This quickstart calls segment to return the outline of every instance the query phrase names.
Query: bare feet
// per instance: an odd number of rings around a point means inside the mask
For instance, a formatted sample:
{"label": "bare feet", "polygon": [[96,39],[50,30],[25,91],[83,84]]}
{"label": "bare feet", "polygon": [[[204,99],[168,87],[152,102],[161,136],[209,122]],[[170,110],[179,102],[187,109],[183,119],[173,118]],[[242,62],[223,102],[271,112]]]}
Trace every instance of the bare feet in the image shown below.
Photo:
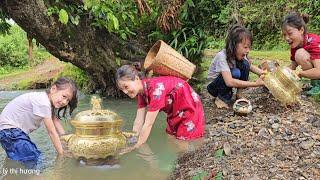
{"label": "bare feet", "polygon": [[215,106],[216,104],[217,108],[227,108],[228,109],[229,108],[227,104],[219,98],[217,96],[215,100]]}

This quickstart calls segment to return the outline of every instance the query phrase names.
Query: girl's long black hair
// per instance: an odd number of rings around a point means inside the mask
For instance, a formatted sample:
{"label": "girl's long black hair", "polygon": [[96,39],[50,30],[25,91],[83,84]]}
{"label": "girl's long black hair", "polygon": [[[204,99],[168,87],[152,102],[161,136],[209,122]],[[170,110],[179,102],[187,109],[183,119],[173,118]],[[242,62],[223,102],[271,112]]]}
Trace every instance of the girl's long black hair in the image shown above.
{"label": "girl's long black hair", "polygon": [[236,48],[237,44],[242,42],[244,39],[248,39],[252,44],[253,38],[251,32],[244,27],[240,25],[233,25],[229,30],[226,40],[226,48],[225,46],[227,59],[228,64],[232,64],[232,60],[235,60],[236,58]]}
{"label": "girl's long black hair", "polygon": [[[67,106],[59,108],[60,109],[53,109],[55,116],[60,119],[63,117],[65,117],[68,107],[69,109],[69,116],[77,106],[78,101],[78,97],[77,95],[78,89],[74,81],[68,78],[64,77],[61,77],[57,79],[46,92],[48,93],[46,94],[50,94],[50,90],[52,86],[56,86],[57,90],[63,90],[67,88],[69,88],[72,90],[72,94],[73,94],[72,98],[69,102]],[[62,113],[62,117],[61,115]]]}

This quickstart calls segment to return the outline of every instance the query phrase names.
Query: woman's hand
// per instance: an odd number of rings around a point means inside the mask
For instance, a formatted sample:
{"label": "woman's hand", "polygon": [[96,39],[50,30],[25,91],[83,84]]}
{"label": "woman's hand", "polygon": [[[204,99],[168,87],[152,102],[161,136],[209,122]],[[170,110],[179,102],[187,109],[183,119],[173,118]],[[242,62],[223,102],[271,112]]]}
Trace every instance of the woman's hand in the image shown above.
{"label": "woman's hand", "polygon": [[67,157],[72,158],[73,156],[72,152],[68,149],[67,149],[63,151],[63,156]]}

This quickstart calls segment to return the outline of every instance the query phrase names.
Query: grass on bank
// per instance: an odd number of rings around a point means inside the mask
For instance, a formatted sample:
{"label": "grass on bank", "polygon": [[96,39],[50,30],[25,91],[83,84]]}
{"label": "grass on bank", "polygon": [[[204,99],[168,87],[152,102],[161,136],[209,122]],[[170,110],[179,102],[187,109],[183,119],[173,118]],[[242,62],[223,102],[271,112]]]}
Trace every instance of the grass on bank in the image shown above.
{"label": "grass on bank", "polygon": [[21,74],[31,69],[29,68],[31,67],[24,66],[26,67],[19,67],[19,68],[7,66],[5,67],[0,67],[0,79],[2,79],[13,76]]}
{"label": "grass on bank", "polygon": [[12,85],[12,89],[23,90],[30,89],[30,87],[33,87],[35,83],[43,82],[44,83],[49,83],[48,86],[50,83],[46,81],[54,81],[58,79],[58,78],[62,76],[67,77],[75,81],[75,82],[81,91],[86,92],[87,92],[88,88],[87,86],[89,82],[89,80],[85,72],[77,67],[73,65],[70,63],[65,63],[64,68],[63,66],[63,71],[59,73],[54,77],[51,79],[45,78],[47,77],[37,76],[26,78],[16,84],[14,84]]}

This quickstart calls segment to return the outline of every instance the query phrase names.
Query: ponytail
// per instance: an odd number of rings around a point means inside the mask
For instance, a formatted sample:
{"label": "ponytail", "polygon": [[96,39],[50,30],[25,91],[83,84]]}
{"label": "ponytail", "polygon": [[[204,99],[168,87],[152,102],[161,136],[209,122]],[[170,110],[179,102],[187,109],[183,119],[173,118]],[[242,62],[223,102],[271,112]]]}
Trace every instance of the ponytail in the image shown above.
{"label": "ponytail", "polygon": [[304,13],[305,14],[302,14],[300,15],[303,20],[304,20],[304,21],[306,25],[309,21],[310,16],[309,15]]}
{"label": "ponytail", "polygon": [[309,21],[309,15],[307,14],[300,14],[296,12],[292,12],[294,13],[291,13],[284,18],[282,22],[282,29],[285,29],[287,25],[288,26],[295,28],[299,30],[301,30],[301,28],[304,28],[304,34],[308,33],[307,32],[307,27],[306,25]]}
{"label": "ponytail", "polygon": [[141,68],[140,64],[136,63],[132,65],[124,65],[117,69],[116,75],[115,76],[117,84],[119,80],[133,80],[137,77],[139,77],[139,79],[143,79],[145,76],[145,74],[142,70],[141,72]]}

